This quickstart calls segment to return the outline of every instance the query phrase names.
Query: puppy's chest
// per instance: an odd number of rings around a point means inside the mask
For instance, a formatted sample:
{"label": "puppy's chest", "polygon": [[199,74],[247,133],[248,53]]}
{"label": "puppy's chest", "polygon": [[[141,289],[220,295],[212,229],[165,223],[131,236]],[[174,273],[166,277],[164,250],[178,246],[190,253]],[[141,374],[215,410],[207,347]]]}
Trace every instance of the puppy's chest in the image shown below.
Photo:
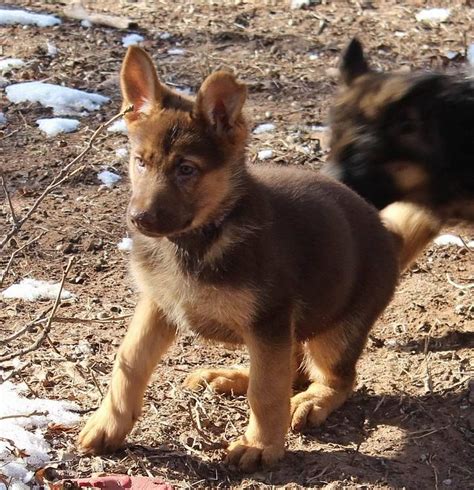
{"label": "puppy's chest", "polygon": [[156,263],[145,267],[141,266],[135,275],[143,292],[150,295],[167,316],[171,322],[181,329],[189,329],[208,339],[226,342],[241,342],[246,330],[250,327],[254,319],[256,311],[256,294],[248,287],[234,287],[227,285],[214,285],[201,281],[196,277],[182,272],[175,262],[169,263]]}

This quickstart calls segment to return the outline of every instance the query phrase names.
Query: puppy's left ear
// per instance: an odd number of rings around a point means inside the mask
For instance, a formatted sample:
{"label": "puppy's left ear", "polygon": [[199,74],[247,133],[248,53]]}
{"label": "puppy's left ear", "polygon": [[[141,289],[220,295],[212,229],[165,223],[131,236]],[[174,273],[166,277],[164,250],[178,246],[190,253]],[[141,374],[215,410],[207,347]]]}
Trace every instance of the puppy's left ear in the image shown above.
{"label": "puppy's left ear", "polygon": [[203,83],[197,95],[195,109],[196,113],[204,118],[209,125],[213,128],[218,135],[222,136],[227,133],[231,133],[233,129],[242,119],[242,109],[246,99],[247,89],[245,85],[238,82],[234,76],[230,73],[222,71],[218,71],[210,75]]}
{"label": "puppy's left ear", "polygon": [[369,72],[370,70],[364,55],[362,44],[357,38],[353,38],[342,54],[340,64],[340,71],[343,82],[349,86],[357,78]]}

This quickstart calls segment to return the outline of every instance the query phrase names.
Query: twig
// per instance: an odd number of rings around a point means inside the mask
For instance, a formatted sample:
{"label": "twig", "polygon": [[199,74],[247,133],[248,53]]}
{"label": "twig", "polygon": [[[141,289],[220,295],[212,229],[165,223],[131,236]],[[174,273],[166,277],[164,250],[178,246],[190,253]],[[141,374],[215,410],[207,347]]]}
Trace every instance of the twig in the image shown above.
{"label": "twig", "polygon": [[18,220],[17,219],[16,215],[11,199],[10,195],[6,186],[3,173],[0,176],[1,183],[10,208],[11,215],[13,223],[16,224]]}
{"label": "twig", "polygon": [[83,151],[72,160],[54,177],[52,181],[45,189],[29,209],[24,216],[15,222],[10,230],[2,240],[0,243],[0,251],[8,243],[10,239],[18,233],[23,225],[33,214],[47,195],[59,185],[76,174],[85,167],[78,168],[70,173],[68,172],[77,162],[81,161],[84,157],[91,149],[94,142],[102,131],[116,120],[122,117],[127,113],[131,111],[133,107],[129,106],[122,112],[114,116],[106,122],[99,126],[92,135]]}
{"label": "twig", "polygon": [[455,282],[450,278],[449,274],[446,274],[448,283],[459,289],[464,290],[474,288],[474,283],[471,283],[464,285],[459,284]]}
{"label": "twig", "polygon": [[53,307],[47,322],[43,329],[42,333],[37,339],[34,343],[27,347],[20,350],[0,357],[0,363],[26,354],[35,350],[39,348],[47,337],[51,329],[55,313],[60,304],[62,291],[66,278],[73,263],[75,257],[71,257],[63,273],[63,274],[58,293],[55,300]]}
{"label": "twig", "polygon": [[133,316],[133,314],[120,315],[122,316],[104,318],[102,319],[96,318],[86,319],[88,318],[66,317],[62,317],[56,316],[53,321],[64,323],[106,323],[124,320],[129,318]]}
{"label": "twig", "polygon": [[[41,238],[45,233],[44,231],[37,236],[26,243],[12,253],[8,262],[0,277],[0,287],[2,286],[4,281],[13,262],[13,260],[18,253],[33,243]],[[2,176],[2,180],[3,182],[3,178]]]}
{"label": "twig", "polygon": [[41,322],[44,318],[46,314],[50,311],[52,307],[49,307],[39,315],[31,322],[26,325],[9,336],[4,338],[0,339],[0,345],[4,345],[9,343],[22,335],[26,332],[32,327]]}
{"label": "twig", "polygon": [[10,415],[2,416],[1,415],[0,420],[3,420],[15,418],[29,418],[33,416],[45,416],[49,414],[48,410],[43,412],[39,411],[34,411],[28,414],[22,414]]}

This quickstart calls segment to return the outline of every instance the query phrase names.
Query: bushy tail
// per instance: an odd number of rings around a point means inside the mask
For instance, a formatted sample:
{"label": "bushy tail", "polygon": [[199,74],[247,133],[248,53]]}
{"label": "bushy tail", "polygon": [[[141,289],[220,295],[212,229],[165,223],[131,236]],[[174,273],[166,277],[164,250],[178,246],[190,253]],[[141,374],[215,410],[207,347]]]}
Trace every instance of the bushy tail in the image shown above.
{"label": "bushy tail", "polygon": [[442,220],[438,217],[430,210],[420,205],[406,202],[395,202],[380,211],[380,216],[385,226],[394,236],[399,252],[400,270],[401,272],[408,267],[439,232],[443,224]]}

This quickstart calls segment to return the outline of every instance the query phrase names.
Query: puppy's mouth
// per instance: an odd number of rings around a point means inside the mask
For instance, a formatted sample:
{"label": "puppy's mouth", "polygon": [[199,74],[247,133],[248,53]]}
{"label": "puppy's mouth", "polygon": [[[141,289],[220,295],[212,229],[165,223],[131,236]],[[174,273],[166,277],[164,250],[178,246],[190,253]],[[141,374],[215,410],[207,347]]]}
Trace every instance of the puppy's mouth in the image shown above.
{"label": "puppy's mouth", "polygon": [[170,226],[151,226],[142,224],[135,222],[128,215],[128,223],[130,228],[139,233],[147,237],[152,238],[160,238],[171,237],[179,235],[184,233],[190,231],[193,217],[186,219],[183,224],[178,227]]}

